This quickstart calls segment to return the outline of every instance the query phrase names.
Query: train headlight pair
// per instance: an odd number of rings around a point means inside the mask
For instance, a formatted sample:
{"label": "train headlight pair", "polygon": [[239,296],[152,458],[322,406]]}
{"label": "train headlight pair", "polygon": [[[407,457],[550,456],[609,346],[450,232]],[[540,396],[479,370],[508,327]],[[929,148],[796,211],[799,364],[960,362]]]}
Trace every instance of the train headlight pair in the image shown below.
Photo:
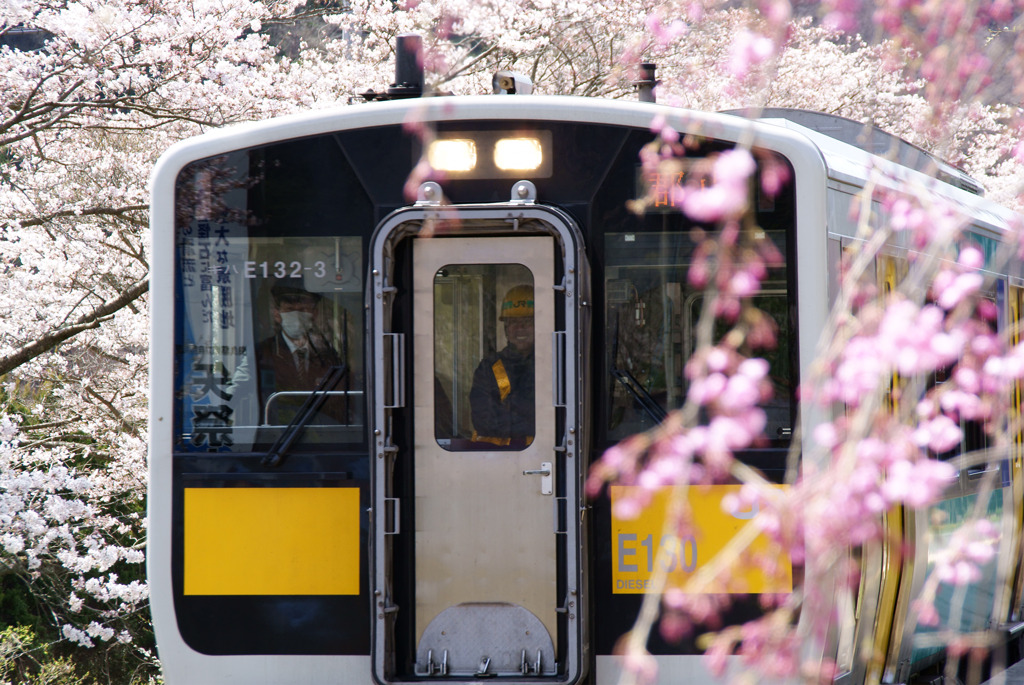
{"label": "train headlight pair", "polygon": [[541,137],[525,136],[491,136],[483,137],[476,135],[472,137],[447,137],[436,139],[429,144],[427,151],[427,161],[433,169],[455,175],[485,178],[510,173],[528,173],[534,175],[548,176],[550,165],[545,153],[545,145]]}

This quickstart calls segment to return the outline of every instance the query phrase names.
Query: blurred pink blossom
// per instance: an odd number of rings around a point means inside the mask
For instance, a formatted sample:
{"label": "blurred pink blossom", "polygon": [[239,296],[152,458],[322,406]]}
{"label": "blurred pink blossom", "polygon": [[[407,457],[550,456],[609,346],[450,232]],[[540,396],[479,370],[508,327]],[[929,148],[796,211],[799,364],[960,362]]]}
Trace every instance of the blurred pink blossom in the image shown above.
{"label": "blurred pink blossom", "polygon": [[952,466],[945,462],[926,459],[922,459],[915,462],[899,461],[891,465],[886,474],[886,478],[881,491],[891,504],[904,504],[911,507],[925,506],[935,500],[951,482],[956,472]]}
{"label": "blurred pink blossom", "polygon": [[688,33],[689,28],[682,19],[675,19],[666,23],[660,12],[656,11],[648,16],[646,20],[646,27],[658,44],[663,46],[669,44]]}
{"label": "blurred pink blossom", "polygon": [[744,29],[737,34],[733,41],[730,60],[728,66],[729,73],[738,78],[742,79],[748,76],[752,68],[763,63],[775,53],[775,43],[769,38]]}

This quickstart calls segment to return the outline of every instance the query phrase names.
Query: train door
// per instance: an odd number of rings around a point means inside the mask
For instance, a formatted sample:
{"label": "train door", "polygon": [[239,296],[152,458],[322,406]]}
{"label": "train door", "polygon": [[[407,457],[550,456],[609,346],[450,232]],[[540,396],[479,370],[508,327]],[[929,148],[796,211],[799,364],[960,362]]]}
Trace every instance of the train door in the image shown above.
{"label": "train door", "polygon": [[374,271],[375,435],[378,447],[374,503],[374,587],[377,604],[374,644],[374,673],[381,682],[458,678],[552,679],[574,681],[582,675],[581,479],[584,473],[578,436],[580,254],[577,235],[568,218],[545,209],[517,207],[515,215],[491,208],[459,209],[460,231],[436,237],[421,237],[430,210],[407,210],[386,221],[377,234]]}
{"label": "train door", "polygon": [[[479,623],[506,622],[532,634],[527,656],[544,673],[554,673],[554,650],[549,636],[555,635],[556,563],[552,502],[555,423],[550,404],[536,400],[551,397],[553,363],[550,346],[535,343],[550,340],[553,333],[553,239],[548,237],[459,239],[457,248],[444,239],[420,240],[414,246],[413,346],[417,353],[412,376],[415,398],[416,633],[424,666],[431,651],[441,657],[459,629],[471,629],[479,638]],[[483,645],[468,665],[486,671],[480,660],[496,659]],[[467,412],[454,413],[469,402],[469,429],[463,430]],[[494,664],[494,668],[521,667],[520,658],[509,664]],[[512,341],[523,339],[521,352]],[[455,658],[455,649],[449,649],[449,661]]]}

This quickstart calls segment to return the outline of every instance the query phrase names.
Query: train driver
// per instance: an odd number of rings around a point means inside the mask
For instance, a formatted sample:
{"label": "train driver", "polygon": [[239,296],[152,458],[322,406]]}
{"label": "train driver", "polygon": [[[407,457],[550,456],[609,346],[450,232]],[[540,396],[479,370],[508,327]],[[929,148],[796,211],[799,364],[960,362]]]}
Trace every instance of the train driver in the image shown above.
{"label": "train driver", "polygon": [[483,359],[475,370],[470,394],[471,416],[474,428],[473,440],[505,447],[525,447],[531,443],[535,433],[534,320],[533,286],[529,285],[517,285],[508,291],[503,301],[500,317],[503,322],[508,343],[505,348]]}
{"label": "train driver", "polygon": [[[308,397],[307,391],[315,390],[328,375],[341,365],[342,361],[323,333],[320,324],[321,308],[321,296],[305,290],[301,278],[278,280],[271,289],[272,308],[271,313],[276,330],[275,334],[261,341],[257,346],[261,407],[264,412],[274,393],[295,393],[278,396],[272,400],[268,419],[272,425],[289,422]],[[321,411],[329,415],[344,414],[336,398],[327,402]],[[333,391],[341,389],[333,387],[322,390]]]}

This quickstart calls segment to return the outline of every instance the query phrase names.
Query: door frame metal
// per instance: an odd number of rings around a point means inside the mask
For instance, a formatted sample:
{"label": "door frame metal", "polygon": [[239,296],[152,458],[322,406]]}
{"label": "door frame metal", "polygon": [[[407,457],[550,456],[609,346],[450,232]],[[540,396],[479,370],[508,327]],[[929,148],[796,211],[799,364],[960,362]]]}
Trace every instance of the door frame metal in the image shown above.
{"label": "door frame metal", "polygon": [[[562,281],[554,286],[555,296],[564,298],[564,319],[557,323],[554,337],[557,374],[553,384],[554,404],[565,411],[561,434],[556,434],[556,458],[565,464],[565,477],[559,480],[561,493],[556,493],[557,547],[563,550],[565,568],[564,589],[557,612],[565,619],[564,660],[556,677],[500,677],[500,681],[536,681],[553,680],[572,685],[585,677],[589,664],[587,537],[584,528],[587,430],[581,424],[586,397],[582,391],[589,343],[589,269],[581,232],[572,218],[561,209],[536,204],[536,189],[530,181],[512,183],[511,201],[505,203],[443,206],[440,186],[432,182],[422,184],[416,204],[392,212],[378,226],[371,241],[366,308],[370,322],[367,335],[368,365],[373,375],[369,388],[371,442],[370,577],[373,622],[371,642],[372,675],[375,681],[385,684],[416,679],[412,674],[395,673],[394,636],[398,610],[392,586],[393,548],[391,538],[399,533],[400,503],[393,490],[392,474],[401,452],[391,428],[393,414],[404,409],[411,394],[405,387],[407,379],[404,323],[393,321],[393,303],[398,290],[395,284],[395,251],[402,241],[443,233],[444,237],[549,235],[561,251]],[[446,681],[444,675],[434,675],[431,681]]]}

